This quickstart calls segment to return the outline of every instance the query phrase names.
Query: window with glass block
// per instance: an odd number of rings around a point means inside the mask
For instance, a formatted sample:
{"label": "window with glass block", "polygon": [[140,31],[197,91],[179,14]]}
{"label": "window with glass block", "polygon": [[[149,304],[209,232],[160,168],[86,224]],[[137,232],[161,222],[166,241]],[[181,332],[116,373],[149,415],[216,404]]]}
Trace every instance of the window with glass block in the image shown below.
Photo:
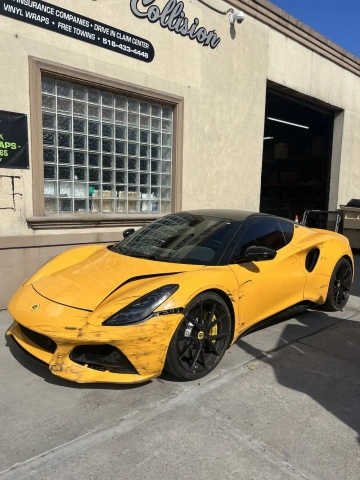
{"label": "window with glass block", "polygon": [[167,213],[171,212],[172,172],[173,110],[171,107],[135,99],[130,97],[59,80],[48,77],[42,77],[42,107],[45,214],[102,213],[136,214]]}

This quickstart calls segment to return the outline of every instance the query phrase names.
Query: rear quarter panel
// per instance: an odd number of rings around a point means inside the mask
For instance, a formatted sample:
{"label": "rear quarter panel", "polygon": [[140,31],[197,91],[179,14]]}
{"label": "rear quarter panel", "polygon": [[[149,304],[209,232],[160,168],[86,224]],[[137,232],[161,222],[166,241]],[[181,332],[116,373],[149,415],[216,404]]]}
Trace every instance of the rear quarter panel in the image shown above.
{"label": "rear quarter panel", "polygon": [[[292,246],[298,253],[301,265],[307,276],[306,286],[304,292],[304,299],[321,304],[325,303],[328,292],[330,279],[336,264],[343,257],[349,257],[354,271],[354,264],[353,255],[347,238],[337,233],[324,230],[310,229],[300,226],[295,228],[294,238],[292,242]],[[306,268],[306,259],[309,252],[315,248],[318,248],[320,252],[319,258],[313,271],[309,273]]]}

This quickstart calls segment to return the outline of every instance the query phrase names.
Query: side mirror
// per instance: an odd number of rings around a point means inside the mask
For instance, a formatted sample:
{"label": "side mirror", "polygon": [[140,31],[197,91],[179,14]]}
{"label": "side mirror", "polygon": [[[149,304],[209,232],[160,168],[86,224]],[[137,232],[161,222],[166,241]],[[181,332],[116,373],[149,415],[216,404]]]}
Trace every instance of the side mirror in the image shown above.
{"label": "side mirror", "polygon": [[265,261],[272,260],[276,257],[277,253],[276,251],[266,247],[256,246],[250,246],[245,252],[245,258],[250,261]]}
{"label": "side mirror", "polygon": [[126,229],[123,233],[123,237],[126,238],[133,234],[134,232],[135,234],[135,229],[133,228],[128,228],[130,229]]}

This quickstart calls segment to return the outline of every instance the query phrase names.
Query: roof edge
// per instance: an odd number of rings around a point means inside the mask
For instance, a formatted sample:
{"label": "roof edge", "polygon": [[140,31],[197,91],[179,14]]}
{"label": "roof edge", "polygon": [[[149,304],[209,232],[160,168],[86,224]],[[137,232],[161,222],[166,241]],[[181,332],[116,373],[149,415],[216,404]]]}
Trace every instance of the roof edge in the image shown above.
{"label": "roof edge", "polygon": [[283,10],[267,0],[225,0],[225,2],[238,9],[240,9],[252,17],[282,33],[286,36],[292,39],[354,74],[360,77],[360,59],[327,38],[318,32],[287,13]]}

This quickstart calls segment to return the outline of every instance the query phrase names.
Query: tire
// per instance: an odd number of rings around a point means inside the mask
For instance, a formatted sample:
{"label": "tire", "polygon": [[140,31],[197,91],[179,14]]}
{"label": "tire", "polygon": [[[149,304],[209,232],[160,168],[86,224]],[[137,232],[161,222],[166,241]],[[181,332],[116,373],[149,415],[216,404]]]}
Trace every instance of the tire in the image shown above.
{"label": "tire", "polygon": [[211,292],[206,292],[194,298],[185,309],[183,318],[175,332],[171,340],[168,350],[165,368],[171,374],[183,380],[195,380],[203,377],[209,374],[220,362],[229,346],[230,340],[232,323],[230,311],[223,299],[218,294]]}
{"label": "tire", "polygon": [[346,305],[348,301],[350,294],[352,282],[352,266],[350,262],[345,258],[341,258],[335,267],[330,280],[327,298],[324,305],[324,309],[330,311],[342,311]]}

